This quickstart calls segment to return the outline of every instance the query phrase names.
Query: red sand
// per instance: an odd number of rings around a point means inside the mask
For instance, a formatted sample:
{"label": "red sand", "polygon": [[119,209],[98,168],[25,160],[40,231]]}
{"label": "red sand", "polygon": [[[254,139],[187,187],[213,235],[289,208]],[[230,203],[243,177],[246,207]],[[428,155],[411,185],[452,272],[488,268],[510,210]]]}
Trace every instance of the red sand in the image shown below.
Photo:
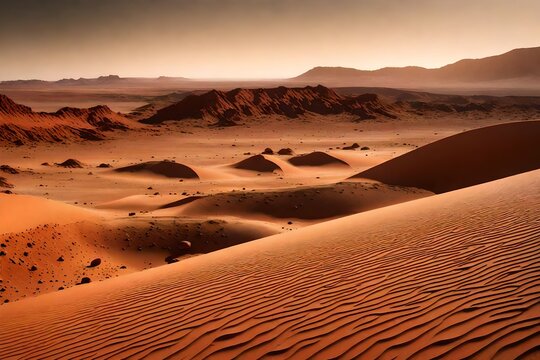
{"label": "red sand", "polygon": [[539,339],[538,274],[540,219],[540,192],[529,190],[540,188],[540,172],[536,171],[482,185],[364,213],[305,228],[292,233],[274,236],[148,271],[1,306],[0,351],[1,357],[127,358],[178,358],[232,357],[253,358],[271,356],[303,358],[402,357],[429,358],[515,358],[536,353]]}

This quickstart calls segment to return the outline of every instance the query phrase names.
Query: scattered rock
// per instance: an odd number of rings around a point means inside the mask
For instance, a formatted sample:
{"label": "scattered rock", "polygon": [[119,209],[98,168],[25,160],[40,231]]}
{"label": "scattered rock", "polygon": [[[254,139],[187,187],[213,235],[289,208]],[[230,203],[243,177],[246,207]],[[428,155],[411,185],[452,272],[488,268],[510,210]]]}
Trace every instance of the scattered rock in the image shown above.
{"label": "scattered rock", "polygon": [[13,188],[14,186],[12,184],[8,183],[6,178],[2,177],[0,177],[0,187],[7,188]]}
{"label": "scattered rock", "polygon": [[80,282],[80,284],[87,284],[91,282],[91,279],[88,277],[83,277]]}
{"label": "scattered rock", "polygon": [[343,150],[354,150],[360,147],[361,146],[357,143],[353,143],[353,144],[349,146],[345,146],[344,145]]}
{"label": "scattered rock", "polygon": [[261,153],[264,154],[269,155],[273,155],[274,153],[274,151],[270,148],[265,148],[265,150]]}
{"label": "scattered rock", "polygon": [[129,211],[128,216],[134,216],[137,214],[134,212],[130,212]]}
{"label": "scattered rock", "polygon": [[63,256],[61,256],[56,260],[59,262],[64,262],[64,260]]}
{"label": "scattered rock", "polygon": [[99,168],[111,168],[112,166],[110,164],[106,163],[102,163],[97,166]]}
{"label": "scattered rock", "polygon": [[370,147],[366,146],[364,146],[359,150],[365,150],[363,151],[367,150],[370,150]]}
{"label": "scattered rock", "polygon": [[0,171],[5,172],[3,173],[14,174],[19,174],[19,171],[15,169],[8,165],[0,165]]}

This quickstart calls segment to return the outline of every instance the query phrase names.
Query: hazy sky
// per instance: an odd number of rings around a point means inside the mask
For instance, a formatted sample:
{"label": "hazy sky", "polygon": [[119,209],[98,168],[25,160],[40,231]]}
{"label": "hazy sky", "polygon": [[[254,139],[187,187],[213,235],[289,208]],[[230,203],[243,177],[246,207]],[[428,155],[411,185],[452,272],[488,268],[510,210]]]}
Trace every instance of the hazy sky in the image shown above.
{"label": "hazy sky", "polygon": [[514,48],[540,46],[540,0],[248,0],[0,0],[0,80],[37,78],[50,80],[68,77],[93,77],[106,74],[152,77],[162,75],[201,78],[270,78],[295,76],[315,66],[341,66],[369,69],[391,66],[414,65],[436,67],[464,58],[482,57],[502,53]]}

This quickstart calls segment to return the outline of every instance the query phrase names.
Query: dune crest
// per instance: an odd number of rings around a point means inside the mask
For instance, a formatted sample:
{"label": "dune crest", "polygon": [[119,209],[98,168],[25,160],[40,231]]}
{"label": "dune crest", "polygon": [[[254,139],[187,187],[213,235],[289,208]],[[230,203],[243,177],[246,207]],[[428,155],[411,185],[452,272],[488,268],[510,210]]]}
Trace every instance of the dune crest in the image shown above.
{"label": "dune crest", "polygon": [[540,137],[540,121],[527,121],[502,124],[486,127],[465,132],[448,137],[424,146],[355,175],[351,178],[367,178],[390,184],[421,188],[438,193],[445,192],[490,181],[528,171],[540,168],[540,155],[539,151]]}

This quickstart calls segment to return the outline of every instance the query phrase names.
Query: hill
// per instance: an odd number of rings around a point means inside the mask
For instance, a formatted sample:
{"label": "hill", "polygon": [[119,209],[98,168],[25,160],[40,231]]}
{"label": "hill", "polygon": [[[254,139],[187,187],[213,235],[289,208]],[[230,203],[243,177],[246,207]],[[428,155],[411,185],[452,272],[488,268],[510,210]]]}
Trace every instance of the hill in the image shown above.
{"label": "hill", "polygon": [[0,94],[0,142],[20,144],[39,141],[58,142],[77,139],[98,140],[105,138],[105,132],[116,130],[126,130],[134,126],[132,122],[123,116],[114,112],[106,106],[97,106],[85,109],[66,107],[53,113],[35,112],[29,107],[18,104],[6,96]]}
{"label": "hill", "polygon": [[328,88],[319,85],[315,87],[309,86],[302,88],[289,88],[285,87],[252,89],[236,89],[229,91],[212,90],[203,94],[193,94],[174,104],[157,111],[156,114],[142,121],[143,123],[154,124],[169,120],[196,119],[214,120],[221,124],[228,122],[242,120],[247,118],[274,115],[296,118],[302,115],[311,114],[328,115],[345,113],[357,116],[361,119],[368,119],[380,116],[394,118],[391,107],[381,102],[377,95],[367,94],[351,97],[345,97]]}

